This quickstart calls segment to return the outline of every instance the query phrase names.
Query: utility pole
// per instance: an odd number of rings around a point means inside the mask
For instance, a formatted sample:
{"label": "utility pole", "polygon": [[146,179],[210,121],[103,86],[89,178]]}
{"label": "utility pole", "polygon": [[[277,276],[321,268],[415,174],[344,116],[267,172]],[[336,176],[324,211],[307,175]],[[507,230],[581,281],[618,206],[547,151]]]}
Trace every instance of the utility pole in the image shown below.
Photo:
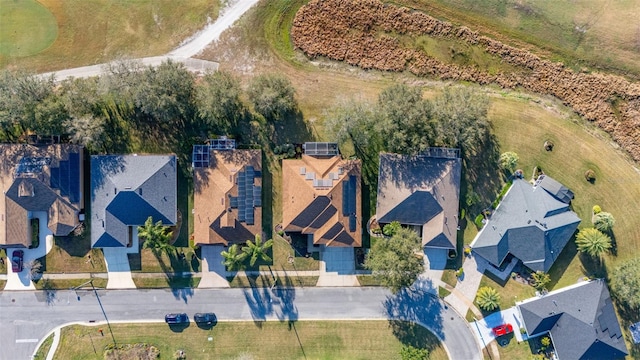
{"label": "utility pole", "polygon": [[[102,312],[105,319],[111,335],[113,343],[115,349],[117,346],[117,344],[111,327],[107,316],[96,289],[93,283],[93,279],[90,280],[84,283],[73,288],[72,288],[76,293],[77,294],[77,290],[87,284],[91,284],[92,288],[97,300]],[[78,300],[80,299],[78,295]]]}

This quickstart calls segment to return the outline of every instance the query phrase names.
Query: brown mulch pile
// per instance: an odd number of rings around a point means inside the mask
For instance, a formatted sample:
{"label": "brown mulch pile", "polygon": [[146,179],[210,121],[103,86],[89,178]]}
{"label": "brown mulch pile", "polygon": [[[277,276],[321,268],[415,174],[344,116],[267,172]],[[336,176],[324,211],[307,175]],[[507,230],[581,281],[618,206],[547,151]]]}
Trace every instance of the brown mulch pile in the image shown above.
{"label": "brown mulch pile", "polygon": [[[605,131],[636,160],[640,162],[640,84],[631,82],[619,76],[596,73],[579,73],[567,68],[562,64],[542,59],[529,51],[513,47],[479,34],[465,27],[458,27],[425,14],[407,8],[384,4],[377,0],[312,0],[297,12],[291,33],[294,45],[311,57],[322,56],[364,68],[391,71],[409,71],[417,75],[431,75],[441,79],[470,81],[482,84],[497,84],[505,88],[521,87],[527,90],[557,97],[585,118],[592,121]],[[502,61],[522,69],[522,73],[497,74],[491,75],[476,68],[448,64],[429,56],[422,51],[402,46],[394,34],[415,36],[424,35],[457,39],[472,45],[480,45],[489,53],[500,57]]]}

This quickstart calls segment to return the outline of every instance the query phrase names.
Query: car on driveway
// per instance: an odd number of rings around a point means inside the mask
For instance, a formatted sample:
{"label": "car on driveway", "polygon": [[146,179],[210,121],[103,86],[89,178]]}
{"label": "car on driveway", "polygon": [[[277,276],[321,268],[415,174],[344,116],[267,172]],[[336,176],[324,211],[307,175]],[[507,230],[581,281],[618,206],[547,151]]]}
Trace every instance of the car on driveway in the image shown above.
{"label": "car on driveway", "polygon": [[23,250],[14,250],[12,254],[12,259],[11,257],[12,265],[12,271],[15,273],[21,272],[23,269],[23,258],[24,254]]}
{"label": "car on driveway", "polygon": [[497,337],[509,334],[513,332],[513,329],[511,324],[503,324],[492,328],[492,330],[493,334]]}
{"label": "car on driveway", "polygon": [[213,313],[196,313],[194,316],[194,321],[199,324],[204,324],[209,325],[214,324],[217,320],[216,315]]}
{"label": "car on driveway", "polygon": [[172,313],[170,314],[165,315],[165,322],[168,324],[182,324],[190,322],[186,313]]}

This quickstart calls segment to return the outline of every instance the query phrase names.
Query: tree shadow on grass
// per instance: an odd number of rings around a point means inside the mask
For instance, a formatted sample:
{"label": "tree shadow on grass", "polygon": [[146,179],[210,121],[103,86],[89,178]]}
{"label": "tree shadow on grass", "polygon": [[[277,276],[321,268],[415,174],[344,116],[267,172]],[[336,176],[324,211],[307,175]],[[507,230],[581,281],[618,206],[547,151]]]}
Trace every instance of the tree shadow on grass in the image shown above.
{"label": "tree shadow on grass", "polygon": [[584,274],[589,278],[593,278],[608,279],[608,271],[605,264],[604,260],[600,258],[595,258],[583,253],[579,253],[579,259],[581,263],[581,269]]}
{"label": "tree shadow on grass", "polygon": [[547,287],[547,288],[552,289],[554,288],[578,252],[574,239],[575,237],[574,235],[569,241],[553,265],[550,269],[548,273],[550,275],[551,281]]}
{"label": "tree shadow on grass", "polygon": [[191,323],[189,322],[185,322],[187,323],[173,324],[169,324],[169,327],[171,331],[177,333],[181,333],[190,326]]}
{"label": "tree shadow on grass", "polygon": [[275,145],[280,145],[288,143],[303,143],[307,141],[313,141],[314,138],[312,129],[309,123],[304,119],[301,111],[297,109],[296,110],[283,115],[280,120],[272,122],[272,134],[271,139],[273,139]]}
{"label": "tree shadow on grass", "polygon": [[463,162],[463,175],[461,199],[465,199],[468,184],[473,184],[473,190],[479,197],[481,201],[467,208],[473,214],[478,214],[485,207],[492,203],[502,187],[503,176],[499,169],[499,161],[500,151],[498,142],[494,135],[490,135],[483,145],[478,154],[468,154]]}
{"label": "tree shadow on grass", "polygon": [[[394,295],[388,296],[384,302],[383,306],[388,317],[393,320],[401,320],[413,322],[426,326],[439,338],[444,338],[443,325],[443,318],[442,316],[443,306],[440,300],[436,296],[421,288],[405,288]],[[394,333],[400,340],[400,336],[404,336],[402,332]],[[397,330],[402,330],[402,327]]]}
{"label": "tree shadow on grass", "polygon": [[415,348],[425,349],[431,353],[436,348],[440,345],[440,340],[428,329],[418,324],[411,322],[399,320],[389,320],[389,327],[391,328],[394,335],[403,345],[411,346]]}

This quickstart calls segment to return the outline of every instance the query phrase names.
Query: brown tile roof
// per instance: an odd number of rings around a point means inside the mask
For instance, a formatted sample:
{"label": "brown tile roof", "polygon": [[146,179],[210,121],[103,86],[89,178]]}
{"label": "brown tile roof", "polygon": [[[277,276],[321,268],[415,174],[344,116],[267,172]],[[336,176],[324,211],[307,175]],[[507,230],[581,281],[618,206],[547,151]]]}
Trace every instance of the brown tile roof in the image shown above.
{"label": "brown tile roof", "polygon": [[[20,245],[25,247],[31,245],[31,235],[30,226],[27,215],[29,211],[47,211],[50,216],[48,224],[54,235],[61,236],[67,235],[79,224],[77,213],[83,208],[82,171],[82,147],[77,145],[63,144],[58,144],[39,146],[24,144],[0,144],[0,188],[2,195],[0,202],[0,246]],[[68,162],[71,153],[79,159],[78,179],[65,179],[65,186],[70,187],[71,181],[78,186],[76,194],[78,198],[72,201],[69,194],[63,194],[59,188],[61,184],[52,184],[52,171],[60,171],[61,162]],[[23,160],[30,157],[39,159],[37,165],[26,165],[27,170],[19,174],[17,170]]]}
{"label": "brown tile roof", "polygon": [[[360,247],[362,243],[361,180],[361,165],[359,160],[344,160],[339,156],[329,157],[316,157],[304,155],[299,159],[288,159],[282,161],[283,185],[283,229],[288,232],[297,232],[314,235],[314,244],[322,244],[328,246],[345,246]],[[352,199],[344,199],[345,194]]]}
{"label": "brown tile roof", "polygon": [[[199,245],[214,244],[230,245],[236,243],[242,243],[262,232],[262,220],[261,193],[262,179],[260,175],[262,168],[261,164],[262,157],[261,150],[211,150],[209,168],[194,168],[194,242]],[[255,196],[253,200],[249,199],[255,206],[245,204],[248,213],[244,217],[240,212],[243,204],[238,204],[240,187],[238,180],[248,175],[251,166],[257,174],[252,180],[245,180],[246,192],[251,197],[249,191],[254,191]],[[253,224],[248,220],[253,212]]]}

